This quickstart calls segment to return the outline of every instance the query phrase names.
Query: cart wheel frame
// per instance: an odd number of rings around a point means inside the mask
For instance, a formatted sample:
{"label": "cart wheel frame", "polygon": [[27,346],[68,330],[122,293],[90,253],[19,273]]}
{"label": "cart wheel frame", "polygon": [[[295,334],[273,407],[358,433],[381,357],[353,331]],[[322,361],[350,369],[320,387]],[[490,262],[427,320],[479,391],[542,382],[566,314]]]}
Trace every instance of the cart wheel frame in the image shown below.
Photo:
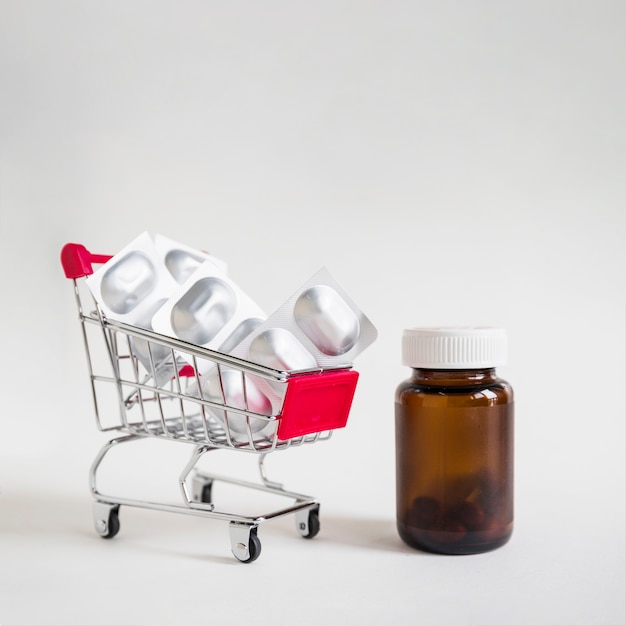
{"label": "cart wheel frame", "polygon": [[97,533],[103,538],[110,539],[116,536],[120,530],[119,513],[119,505],[100,502],[94,502],[94,522]]}
{"label": "cart wheel frame", "polygon": [[250,563],[258,559],[261,553],[261,542],[257,535],[258,527],[254,525],[250,525],[231,522],[229,525],[231,540],[231,550],[236,559],[243,563]]}
{"label": "cart wheel frame", "polygon": [[213,480],[203,485],[200,495],[200,502],[209,504],[212,503],[212,494]]}
{"label": "cart wheel frame", "polygon": [[201,475],[195,475],[191,482],[191,501],[201,503],[212,504],[212,490],[214,481],[213,478],[209,478]]}
{"label": "cart wheel frame", "polygon": [[313,507],[297,513],[296,516],[296,525],[299,532],[304,539],[313,539],[320,531],[320,522],[319,515],[320,505],[318,504]]}

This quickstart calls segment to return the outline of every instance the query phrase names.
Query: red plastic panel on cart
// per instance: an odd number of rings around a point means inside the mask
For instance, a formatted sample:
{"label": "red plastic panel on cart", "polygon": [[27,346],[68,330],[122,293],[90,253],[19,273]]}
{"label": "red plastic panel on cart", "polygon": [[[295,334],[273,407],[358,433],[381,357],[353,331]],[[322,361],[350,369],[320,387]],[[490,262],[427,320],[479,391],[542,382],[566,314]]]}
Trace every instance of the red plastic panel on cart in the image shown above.
{"label": "red plastic panel on cart", "polygon": [[359,373],[351,369],[309,375],[295,376],[289,381],[278,430],[278,439],[285,440],[313,433],[345,427],[355,391]]}

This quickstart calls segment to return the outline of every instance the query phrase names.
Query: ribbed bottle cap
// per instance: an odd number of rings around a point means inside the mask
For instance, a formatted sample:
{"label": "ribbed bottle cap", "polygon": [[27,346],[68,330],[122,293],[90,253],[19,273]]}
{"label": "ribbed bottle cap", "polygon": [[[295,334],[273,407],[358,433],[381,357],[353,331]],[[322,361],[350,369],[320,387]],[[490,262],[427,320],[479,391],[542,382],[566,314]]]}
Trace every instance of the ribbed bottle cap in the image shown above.
{"label": "ribbed bottle cap", "polygon": [[457,328],[411,328],[404,331],[402,341],[402,364],[415,368],[444,369],[473,369],[488,368],[503,365],[506,361],[507,339],[505,330],[498,328],[477,327]]}

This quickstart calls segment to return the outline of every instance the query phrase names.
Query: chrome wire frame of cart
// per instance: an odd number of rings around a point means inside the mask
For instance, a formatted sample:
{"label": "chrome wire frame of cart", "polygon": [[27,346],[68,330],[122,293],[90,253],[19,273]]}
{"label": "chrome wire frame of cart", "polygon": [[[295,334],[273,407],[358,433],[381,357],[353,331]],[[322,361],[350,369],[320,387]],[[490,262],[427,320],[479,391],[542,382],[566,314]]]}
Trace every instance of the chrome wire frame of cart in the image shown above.
{"label": "chrome wire frame of cart", "polygon": [[[97,532],[104,538],[112,538],[119,532],[119,506],[130,506],[220,519],[228,522],[232,553],[241,562],[252,562],[258,557],[262,548],[256,531],[261,523],[286,515],[294,514],[298,532],[305,538],[313,538],[319,531],[319,503],[315,498],[288,490],[267,478],[264,461],[268,453],[329,439],[334,429],[345,426],[359,374],[349,368],[321,369],[290,373],[266,367],[156,333],[149,329],[132,326],[106,318],[84,284],[84,277],[92,273],[92,263],[103,263],[111,257],[91,254],[81,244],[67,244],[61,254],[65,275],[72,280],[85,347],[97,427],[104,432],[115,431],[120,434],[103,445],[90,468],[90,482],[94,503],[94,521]],[[193,452],[178,478],[183,503],[174,504],[120,497],[104,493],[98,486],[98,470],[109,451],[123,443],[130,443],[147,438],[157,438],[193,444]],[[257,515],[245,515],[222,510],[214,500],[213,485],[219,482],[286,498],[290,502],[284,507]],[[197,468],[200,459],[207,453],[221,448],[258,455],[259,480],[255,482],[206,472]],[[279,402],[272,414],[258,412],[250,396],[251,381],[267,387]]]}

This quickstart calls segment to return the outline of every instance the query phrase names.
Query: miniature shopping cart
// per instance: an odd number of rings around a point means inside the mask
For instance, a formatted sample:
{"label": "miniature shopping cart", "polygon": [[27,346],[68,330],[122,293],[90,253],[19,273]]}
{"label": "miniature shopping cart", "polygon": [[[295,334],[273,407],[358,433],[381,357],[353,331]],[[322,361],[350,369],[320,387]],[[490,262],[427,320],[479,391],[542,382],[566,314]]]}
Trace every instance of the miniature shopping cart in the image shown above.
{"label": "miniature shopping cart", "polygon": [[[106,318],[86,287],[84,278],[93,273],[92,264],[106,263],[110,256],[92,254],[82,245],[69,243],[60,252],[65,274],[73,283],[86,352],[97,425],[101,431],[118,431],[121,435],[108,441],[99,451],[90,469],[90,481],[94,504],[94,521],[97,532],[104,538],[113,538],[120,531],[119,510],[121,505],[188,514],[228,521],[232,553],[241,562],[252,562],[260,555],[261,546],[257,533],[258,526],[265,521],[291,514],[295,516],[297,529],[304,538],[313,538],[319,531],[319,502],[312,497],[286,490],[266,477],[264,459],[268,453],[328,439],[334,430],[346,424],[359,373],[349,368],[321,369],[292,373],[277,370]],[[161,503],[107,495],[98,488],[98,470],[104,458],[114,446],[151,437],[190,443],[193,451],[178,480],[183,504]],[[222,511],[214,500],[213,486],[217,481],[286,498],[289,505],[257,516]],[[259,481],[247,481],[200,471],[196,465],[205,454],[221,448],[258,455]],[[259,414],[248,407],[246,388],[253,377],[283,391],[281,409],[274,415]],[[203,373],[209,369],[218,374],[221,397],[203,395]],[[224,392],[223,375],[239,376],[241,393],[236,403]],[[104,403],[103,395],[114,398],[114,403]]]}

